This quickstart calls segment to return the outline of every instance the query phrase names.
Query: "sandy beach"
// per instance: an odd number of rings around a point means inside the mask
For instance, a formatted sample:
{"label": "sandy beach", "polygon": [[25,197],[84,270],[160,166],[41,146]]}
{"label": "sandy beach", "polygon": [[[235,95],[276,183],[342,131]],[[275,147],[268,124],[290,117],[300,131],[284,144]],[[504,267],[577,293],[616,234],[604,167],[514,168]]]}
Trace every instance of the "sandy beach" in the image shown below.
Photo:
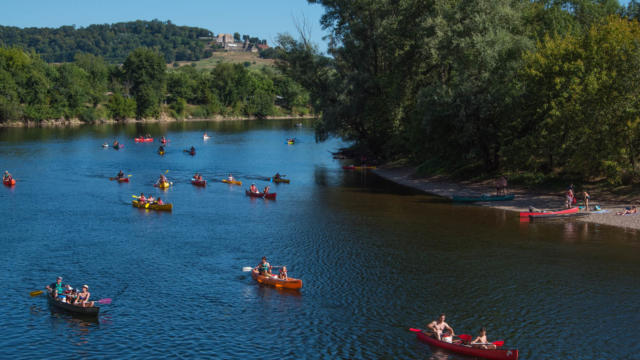
{"label": "sandy beach", "polygon": [[[483,194],[495,194],[496,190],[492,181],[479,183],[471,182],[454,182],[442,177],[415,178],[415,169],[410,167],[384,168],[373,170],[376,174],[390,181],[428,193],[452,199],[452,195],[467,196],[475,196]],[[509,194],[515,194],[515,199],[511,201],[491,202],[477,202],[473,205],[491,207],[515,212],[528,211],[529,207],[546,210],[556,210],[564,207],[564,199],[563,194],[545,194],[531,193],[524,188],[509,188]],[[609,212],[594,214],[577,218],[576,221],[581,221],[633,229],[640,229],[640,214],[620,216],[615,213],[623,210],[631,204],[628,204],[598,201],[597,194],[591,194],[590,208],[596,205]],[[583,202],[579,201],[578,206]]]}

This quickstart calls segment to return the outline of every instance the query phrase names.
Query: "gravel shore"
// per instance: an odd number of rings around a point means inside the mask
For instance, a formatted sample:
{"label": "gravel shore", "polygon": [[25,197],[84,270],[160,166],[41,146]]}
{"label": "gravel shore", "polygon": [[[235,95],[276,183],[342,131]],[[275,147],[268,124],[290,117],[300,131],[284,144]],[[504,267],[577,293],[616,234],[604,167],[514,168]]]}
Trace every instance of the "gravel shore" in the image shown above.
{"label": "gravel shore", "polygon": [[[456,182],[440,177],[414,178],[415,169],[410,167],[400,167],[396,168],[378,168],[373,172],[390,181],[428,193],[452,199],[452,195],[471,196],[485,194],[495,194],[495,189],[492,182],[475,183],[471,182]],[[478,202],[473,204],[517,212],[526,211],[531,207],[548,210],[560,209],[564,207],[564,199],[563,194],[537,194],[528,192],[523,188],[509,189],[509,193],[516,194],[515,199],[511,201],[491,202]],[[589,206],[599,205],[603,209],[607,209],[607,213],[590,214],[576,219],[580,221],[633,229],[640,229],[640,214],[620,216],[615,213],[620,212],[630,205],[598,202],[596,194],[591,194],[592,200]]]}

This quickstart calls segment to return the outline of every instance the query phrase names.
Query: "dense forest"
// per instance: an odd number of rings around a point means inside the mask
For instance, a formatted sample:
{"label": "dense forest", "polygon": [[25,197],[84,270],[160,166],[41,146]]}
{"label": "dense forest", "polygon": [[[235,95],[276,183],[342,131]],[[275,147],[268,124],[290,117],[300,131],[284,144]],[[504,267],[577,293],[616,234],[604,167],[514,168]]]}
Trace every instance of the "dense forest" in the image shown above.
{"label": "dense forest", "polygon": [[298,115],[310,113],[309,94],[302,86],[273,68],[249,69],[243,64],[220,63],[212,70],[198,70],[192,66],[167,69],[164,56],[155,50],[147,48],[138,48],[129,53],[122,65],[108,64],[102,57],[83,53],[75,54],[74,61],[61,64],[48,64],[35,53],[16,48],[0,48],[0,122],[13,121],[34,121],[75,118],[88,122],[103,119],[149,118],[164,115],[179,119],[186,117],[207,118],[215,115],[264,117],[275,115]]}
{"label": "dense forest", "polygon": [[82,28],[75,28],[75,26],[64,26],[57,28],[24,28],[0,26],[0,47],[15,47],[36,51],[45,62],[70,62],[74,60],[76,53],[86,53],[103,57],[108,63],[122,63],[131,51],[139,47],[148,47],[156,50],[163,55],[165,62],[182,61],[195,61],[205,57],[205,42],[198,39],[204,37],[211,38],[213,35],[211,31],[201,28],[175,25],[169,21],[163,22],[158,20],[146,21],[139,20],[112,24],[92,25]]}
{"label": "dense forest", "polygon": [[623,7],[615,0],[443,0],[308,0],[325,6],[322,27],[330,32],[329,57],[322,56],[303,31],[299,40],[285,34],[279,37],[281,70],[310,91],[313,107],[323,115],[316,128],[319,137],[335,134],[354,141],[357,148],[384,160],[409,159],[424,173],[443,173],[464,177],[501,173],[527,183],[536,183],[557,177],[588,180],[605,177],[613,184],[638,180],[640,172],[640,8],[635,0]]}

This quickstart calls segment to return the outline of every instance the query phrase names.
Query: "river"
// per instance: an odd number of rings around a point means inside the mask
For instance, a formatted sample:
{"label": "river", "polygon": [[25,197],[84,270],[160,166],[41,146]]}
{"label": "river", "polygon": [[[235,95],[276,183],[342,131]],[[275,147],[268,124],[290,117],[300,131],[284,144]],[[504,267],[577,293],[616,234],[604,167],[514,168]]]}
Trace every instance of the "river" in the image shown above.
{"label": "river", "polygon": [[[4,274],[0,334],[4,358],[88,358],[413,359],[465,359],[430,348],[417,340],[408,327],[423,327],[443,311],[457,333],[475,334],[485,325],[490,340],[505,340],[505,347],[518,347],[521,359],[638,359],[640,352],[640,235],[635,231],[577,222],[520,223],[515,213],[478,207],[454,205],[439,198],[409,190],[363,172],[341,170],[341,163],[328,153],[345,144],[336,139],[316,144],[310,121],[298,128],[295,120],[198,122],[48,128],[0,129],[0,171],[9,170],[19,183],[0,189],[0,273]],[[97,323],[50,310],[44,296],[30,297],[28,293],[54,281],[58,274],[74,286],[89,284],[93,299],[112,298],[112,304],[103,305]],[[305,284],[299,293],[260,286],[241,268],[256,265],[264,254],[273,265],[287,265],[291,277],[301,278]],[[132,208],[132,195],[143,193],[161,197],[175,206],[171,214]],[[158,143],[134,144],[133,137],[145,133],[170,138],[166,156],[157,155]],[[247,198],[243,191],[251,182],[277,193],[277,201]],[[165,192],[151,186],[164,172],[174,185]],[[292,184],[272,184],[265,179],[277,171],[288,176]],[[209,182],[206,188],[193,187],[188,181],[196,170]],[[240,187],[217,182],[230,172],[245,184]],[[128,184],[108,180],[121,169],[132,177]],[[104,149],[100,145],[118,138],[125,146],[122,150]],[[193,158],[182,151],[192,145],[197,149]],[[294,135],[299,142],[287,146],[285,139]],[[205,130],[213,137],[206,142],[201,137]]]}

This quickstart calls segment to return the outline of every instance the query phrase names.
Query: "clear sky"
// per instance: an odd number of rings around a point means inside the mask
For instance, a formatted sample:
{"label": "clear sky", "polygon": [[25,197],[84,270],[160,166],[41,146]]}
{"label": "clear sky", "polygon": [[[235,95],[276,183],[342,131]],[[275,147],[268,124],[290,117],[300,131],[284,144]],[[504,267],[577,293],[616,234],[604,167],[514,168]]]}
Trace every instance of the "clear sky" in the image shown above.
{"label": "clear sky", "polygon": [[287,32],[297,37],[295,22],[304,19],[311,28],[311,38],[319,47],[321,51],[326,52],[326,42],[321,39],[325,34],[320,27],[319,20],[324,11],[321,6],[308,4],[306,0],[242,0],[238,1],[218,0],[110,0],[106,1],[82,0],[0,0],[0,25],[24,27],[58,27],[64,25],[74,25],[84,27],[89,25],[129,21],[158,19],[163,21],[170,20],[177,25],[201,27],[210,30],[215,34],[239,32],[264,39],[273,44],[277,34]]}

